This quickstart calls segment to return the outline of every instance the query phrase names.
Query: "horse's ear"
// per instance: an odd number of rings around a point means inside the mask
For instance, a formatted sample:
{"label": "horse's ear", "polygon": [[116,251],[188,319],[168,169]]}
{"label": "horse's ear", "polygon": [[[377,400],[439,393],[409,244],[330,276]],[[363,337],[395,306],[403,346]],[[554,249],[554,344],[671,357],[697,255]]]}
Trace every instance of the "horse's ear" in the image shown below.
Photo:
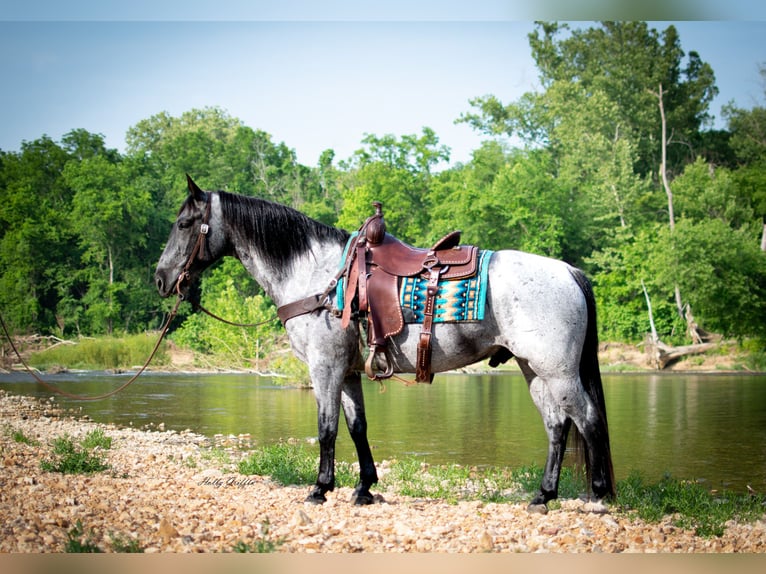
{"label": "horse's ear", "polygon": [[188,174],[186,174],[187,180],[188,189],[189,193],[193,196],[195,200],[200,201],[204,201],[205,197],[203,190],[201,190]]}

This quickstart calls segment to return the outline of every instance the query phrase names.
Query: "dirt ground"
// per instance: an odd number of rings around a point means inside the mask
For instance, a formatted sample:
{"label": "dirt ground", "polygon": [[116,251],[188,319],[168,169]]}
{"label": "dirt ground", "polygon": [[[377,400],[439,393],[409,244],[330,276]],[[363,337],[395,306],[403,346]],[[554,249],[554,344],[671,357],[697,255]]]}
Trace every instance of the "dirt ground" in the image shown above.
{"label": "dirt ground", "polygon": [[[148,553],[232,553],[237,547],[276,553],[532,553],[766,553],[766,519],[747,524],[729,523],[723,537],[704,538],[674,525],[670,517],[658,523],[648,523],[622,513],[593,512],[580,500],[567,500],[546,515],[528,513],[524,504],[461,502],[457,504],[402,496],[386,490],[386,462],[380,462],[376,504],[364,507],[351,505],[351,489],[338,488],[321,507],[304,502],[308,487],[281,487],[265,477],[240,475],[211,455],[210,440],[191,432],[154,432],[98,424],[63,414],[54,402],[0,393],[0,553],[63,553],[73,539],[90,544],[106,552],[124,551],[132,545]],[[97,427],[113,440],[111,448],[102,452],[110,469],[90,475],[69,475],[41,470],[40,461],[51,457],[51,440],[66,435],[78,440]]]}

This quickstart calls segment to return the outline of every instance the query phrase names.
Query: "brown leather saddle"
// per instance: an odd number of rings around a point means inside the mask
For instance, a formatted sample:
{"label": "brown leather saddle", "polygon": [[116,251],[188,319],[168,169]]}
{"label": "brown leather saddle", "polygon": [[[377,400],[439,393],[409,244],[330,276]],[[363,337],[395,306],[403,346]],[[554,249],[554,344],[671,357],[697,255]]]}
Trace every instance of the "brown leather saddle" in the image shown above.
{"label": "brown leather saddle", "polygon": [[[431,370],[431,341],[433,334],[434,306],[440,280],[471,277],[477,273],[478,251],[477,246],[459,245],[460,230],[446,235],[429,248],[416,248],[404,243],[387,233],[380,202],[374,202],[375,214],[367,219],[350,244],[344,266],[344,305],[341,316],[344,329],[349,323],[355,305],[361,317],[366,317],[369,355],[364,367],[367,376],[375,381],[393,376],[393,367],[387,345],[388,339],[400,333],[405,325],[399,294],[400,278],[420,276],[427,281],[426,297],[423,314],[424,318],[417,349],[416,378],[418,382],[430,382],[434,379]],[[384,364],[383,370],[375,371],[375,362]]]}

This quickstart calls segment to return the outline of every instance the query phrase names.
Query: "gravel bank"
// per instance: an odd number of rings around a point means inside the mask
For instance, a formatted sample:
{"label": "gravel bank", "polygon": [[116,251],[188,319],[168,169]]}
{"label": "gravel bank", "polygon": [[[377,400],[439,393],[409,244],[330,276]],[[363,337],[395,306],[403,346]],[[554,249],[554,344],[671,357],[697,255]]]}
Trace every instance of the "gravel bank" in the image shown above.
{"label": "gravel bank", "polygon": [[[91,543],[110,553],[133,542],[147,552],[230,552],[240,543],[280,553],[435,552],[460,553],[505,552],[581,552],[766,553],[766,519],[750,524],[731,524],[721,538],[702,538],[672,525],[670,520],[651,525],[622,515],[586,513],[580,501],[564,501],[561,508],[545,515],[529,514],[523,504],[448,503],[407,498],[385,490],[385,478],[379,486],[379,504],[361,508],[349,504],[351,489],[341,488],[330,494],[326,504],[318,506],[303,503],[309,487],[280,487],[267,478],[223,472],[221,462],[211,455],[211,440],[190,432],[150,432],[80,421],[59,411],[55,403],[0,393],[0,552],[64,552],[70,532],[79,524]],[[66,475],[40,470],[40,461],[51,457],[50,441],[65,434],[79,440],[96,427],[112,438],[112,447],[104,452],[110,470],[90,475]],[[12,434],[20,432],[34,444],[16,441]]]}

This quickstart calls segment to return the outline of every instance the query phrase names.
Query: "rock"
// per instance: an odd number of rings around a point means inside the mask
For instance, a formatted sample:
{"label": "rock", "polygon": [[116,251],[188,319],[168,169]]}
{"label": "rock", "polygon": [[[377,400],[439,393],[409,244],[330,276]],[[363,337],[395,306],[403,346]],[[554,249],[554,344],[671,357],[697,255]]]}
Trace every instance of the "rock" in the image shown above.
{"label": "rock", "polygon": [[492,536],[486,531],[484,531],[481,536],[479,540],[478,548],[480,552],[491,552],[494,548],[494,541]]}
{"label": "rock", "polygon": [[167,545],[174,538],[178,537],[179,533],[176,529],[167,519],[163,517],[160,522],[158,528],[158,533],[164,544]]}

